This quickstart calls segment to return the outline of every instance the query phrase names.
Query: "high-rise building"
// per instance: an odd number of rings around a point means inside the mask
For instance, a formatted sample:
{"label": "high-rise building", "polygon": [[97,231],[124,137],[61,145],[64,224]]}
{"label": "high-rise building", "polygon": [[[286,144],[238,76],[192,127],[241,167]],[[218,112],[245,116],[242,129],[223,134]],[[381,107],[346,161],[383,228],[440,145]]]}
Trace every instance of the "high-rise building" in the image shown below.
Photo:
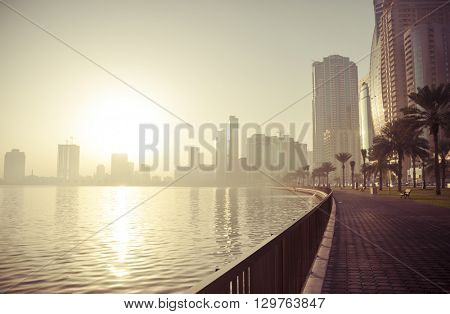
{"label": "high-rise building", "polygon": [[101,164],[98,164],[96,168],[95,177],[99,179],[103,179],[106,175],[106,173],[105,166]]}
{"label": "high-rise building", "polygon": [[198,168],[201,162],[201,157],[200,148],[195,146],[191,146],[189,147],[188,148],[189,156],[188,158],[189,166],[193,168]]}
{"label": "high-rise building", "polygon": [[360,137],[360,143],[361,149],[365,149],[368,150],[372,144],[374,135],[373,123],[372,119],[371,106],[370,93],[368,81],[368,77],[362,79],[360,83],[359,113]]}
{"label": "high-rise building", "polygon": [[12,149],[11,152],[6,152],[4,160],[4,178],[7,183],[17,183],[21,182],[24,178],[25,174],[25,153],[21,152],[17,149]]}
{"label": "high-rise building", "polygon": [[[406,82],[407,93],[417,92],[417,88],[426,86],[437,85],[444,83],[450,83],[450,24],[424,23],[412,27],[405,32],[404,37],[405,54]],[[413,106],[416,104],[410,99],[408,99],[408,106]]]}
{"label": "high-rise building", "polygon": [[132,176],[133,172],[134,165],[128,161],[128,154],[112,154],[111,159],[111,179],[113,183],[118,184],[124,184],[129,183]]}
{"label": "high-rise building", "polygon": [[324,162],[331,162],[337,165],[335,158],[335,154],[342,152],[347,152],[353,155],[351,160],[355,160],[357,169],[359,169],[360,159],[359,121],[358,98],[358,77],[356,65],[347,58],[337,55],[333,55],[323,59],[323,62],[313,62],[313,151],[314,167],[318,167]]}
{"label": "high-rise building", "polygon": [[216,139],[216,170],[216,180],[217,184],[221,185],[225,184],[225,176],[227,165],[227,135],[226,130],[223,130],[223,129],[218,131]]}
{"label": "high-rise building", "polygon": [[239,162],[239,119],[234,116],[229,116],[228,143],[228,169],[232,174],[238,172]]}
{"label": "high-rise building", "polygon": [[380,47],[380,43],[377,28],[375,28],[372,39],[370,62],[369,86],[371,107],[371,112],[375,134],[380,134],[381,130],[385,124],[385,118],[383,102],[382,94],[381,79],[381,70]]}
{"label": "high-rise building", "polygon": [[[450,17],[450,5],[443,6],[448,0],[375,0],[374,4],[376,24],[373,37],[370,74],[370,88],[372,96],[372,111],[376,135],[380,131],[382,126],[387,122],[391,122],[401,117],[401,111],[408,103],[408,93],[421,82],[412,83],[412,76],[422,77],[420,70],[423,57],[427,58],[427,68],[421,68],[432,76],[433,68],[432,64],[437,64],[438,54],[445,52],[435,43],[442,42],[442,37],[436,37],[445,32],[445,28],[434,26],[430,33],[430,28],[422,25],[430,24],[448,25]],[[435,70],[436,83],[439,84],[438,78],[439,74]],[[446,58],[441,56],[441,60]]]}
{"label": "high-rise building", "polygon": [[78,145],[70,144],[59,144],[58,147],[57,173],[57,177],[66,180],[71,180],[75,179],[79,177],[79,168],[80,152],[80,148]]}
{"label": "high-rise building", "polygon": [[293,173],[297,170],[307,165],[307,145],[296,141],[287,135],[279,136],[267,136],[263,134],[253,134],[247,141],[247,156],[246,160],[248,168],[254,172],[253,178],[260,178],[263,181],[267,181],[268,177],[277,178],[282,178],[288,173]]}

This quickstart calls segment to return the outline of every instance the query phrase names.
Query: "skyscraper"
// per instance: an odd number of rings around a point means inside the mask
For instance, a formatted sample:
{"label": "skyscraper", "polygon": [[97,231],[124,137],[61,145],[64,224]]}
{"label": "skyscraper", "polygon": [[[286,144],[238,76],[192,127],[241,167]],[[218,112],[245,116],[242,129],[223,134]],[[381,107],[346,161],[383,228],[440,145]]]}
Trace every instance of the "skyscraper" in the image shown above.
{"label": "skyscraper", "polygon": [[128,154],[112,154],[111,159],[111,179],[113,183],[118,184],[122,184],[129,183],[133,172],[134,165],[128,161]]}
{"label": "skyscraper", "polygon": [[17,149],[12,149],[11,152],[6,152],[4,160],[4,178],[7,183],[18,183],[24,179],[25,173],[25,153],[21,152]]}
{"label": "skyscraper", "polygon": [[[427,85],[438,85],[442,83],[450,83],[450,24],[424,23],[412,27],[405,32],[404,37],[405,54],[406,82],[407,93],[416,92],[418,87],[423,87]],[[415,106],[414,102],[408,98],[408,106]]]}
{"label": "skyscraper", "polygon": [[[371,78],[370,88],[372,95],[372,111],[377,135],[382,127],[386,122],[391,122],[401,117],[401,111],[408,103],[408,94],[416,84],[412,83],[411,78],[416,75],[420,77],[420,73],[411,73],[420,68],[421,58],[426,56],[429,52],[444,53],[444,50],[435,45],[433,41],[439,42],[443,39],[429,34],[439,34],[443,29],[436,28],[430,33],[423,24],[448,24],[450,17],[450,6],[446,5],[437,10],[434,10],[446,3],[446,0],[375,0],[374,4],[376,24],[373,37],[370,74]],[[437,55],[433,55],[436,59],[428,58],[429,62],[425,71],[432,71],[433,65],[437,60]],[[436,71],[436,79],[438,75]]]}
{"label": "skyscraper", "polygon": [[234,116],[229,116],[229,127],[228,132],[229,130],[228,139],[229,142],[228,147],[228,169],[226,169],[232,173],[236,173],[238,171],[239,155],[239,119]]}
{"label": "skyscraper", "polygon": [[374,133],[371,109],[371,104],[370,93],[369,89],[368,78],[362,79],[360,85],[359,112],[360,137],[361,149],[368,149],[372,145]]}
{"label": "skyscraper", "polygon": [[270,177],[280,179],[284,178],[287,173],[294,173],[299,169],[307,165],[307,145],[296,141],[287,135],[273,136],[268,136],[256,133],[247,139],[247,157],[246,159],[249,172],[252,178],[251,181],[257,184],[263,184],[267,181],[271,181]]}
{"label": "skyscraper", "polygon": [[106,175],[106,173],[105,166],[101,164],[97,165],[95,173],[95,177],[98,179],[103,179]]}
{"label": "skyscraper", "polygon": [[[384,108],[383,103],[381,81],[381,69],[380,48],[380,44],[378,32],[376,27],[373,33],[371,51],[370,59],[369,88],[370,92],[371,112],[375,134],[380,134],[381,130],[384,126],[386,122],[385,121]],[[377,10],[380,10],[379,6]],[[378,12],[378,15],[382,14]]]}
{"label": "skyscraper", "polygon": [[58,149],[57,172],[57,177],[66,180],[71,180],[75,179],[79,177],[79,164],[80,148],[78,145],[70,144],[63,144],[58,145]]}
{"label": "skyscraper", "polygon": [[358,86],[357,66],[347,58],[337,55],[333,55],[323,59],[323,62],[313,62],[313,151],[314,167],[318,167],[324,162],[330,161],[336,165],[335,154],[341,152],[347,152],[353,155],[352,159],[356,162],[356,169],[359,169],[360,144],[359,139]]}
{"label": "skyscraper", "polygon": [[219,130],[217,134],[216,141],[216,180],[217,184],[222,185],[225,183],[225,176],[227,164],[227,139],[226,130]]}

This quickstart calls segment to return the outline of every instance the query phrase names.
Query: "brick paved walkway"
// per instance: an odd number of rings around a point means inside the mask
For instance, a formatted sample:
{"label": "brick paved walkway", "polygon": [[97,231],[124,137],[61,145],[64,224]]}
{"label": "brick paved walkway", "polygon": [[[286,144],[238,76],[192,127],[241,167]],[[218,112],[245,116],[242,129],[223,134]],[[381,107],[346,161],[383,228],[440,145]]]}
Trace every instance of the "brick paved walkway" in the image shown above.
{"label": "brick paved walkway", "polygon": [[[356,191],[335,191],[334,196],[336,201],[337,209],[335,232],[328,267],[323,286],[322,293],[442,293],[450,290],[450,209],[421,204],[412,201],[388,197],[375,196]],[[400,262],[407,265],[438,285],[434,285]],[[347,228],[343,224],[349,227],[368,240],[362,238]],[[401,262],[386,254],[383,250],[398,258]],[[383,249],[378,248],[369,242],[370,241]]]}

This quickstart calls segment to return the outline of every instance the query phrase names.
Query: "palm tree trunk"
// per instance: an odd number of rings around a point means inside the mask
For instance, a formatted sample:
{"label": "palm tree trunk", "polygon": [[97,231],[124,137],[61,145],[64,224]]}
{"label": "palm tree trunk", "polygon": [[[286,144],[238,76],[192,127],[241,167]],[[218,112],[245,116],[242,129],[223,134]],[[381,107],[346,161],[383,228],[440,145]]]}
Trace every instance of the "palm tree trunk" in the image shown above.
{"label": "palm tree trunk", "polygon": [[329,175],[327,172],[326,176],[327,182],[327,188],[329,184]]}
{"label": "palm tree trunk", "polygon": [[343,162],[342,165],[342,188],[346,187],[345,186],[345,176],[344,178],[345,172],[345,166]]}
{"label": "palm tree trunk", "polygon": [[440,181],[439,162],[439,156],[438,137],[438,128],[437,130],[433,130],[434,151],[434,167],[435,173],[436,191],[436,195],[440,195],[441,194]]}
{"label": "palm tree trunk", "polygon": [[446,160],[444,155],[442,155],[441,158],[442,175],[442,183],[441,187],[444,189],[445,188],[446,178]]}
{"label": "palm tree trunk", "polygon": [[416,188],[416,163],[415,165],[416,159],[414,155],[412,157],[413,176],[413,187]]}
{"label": "palm tree trunk", "polygon": [[352,170],[351,177],[352,185],[352,189],[354,189],[354,170]]}
{"label": "palm tree trunk", "polygon": [[379,172],[379,190],[382,191],[383,189],[383,185],[382,174],[382,170],[380,167]]}
{"label": "palm tree trunk", "polygon": [[366,187],[366,164],[365,159],[364,157],[363,164],[363,186],[365,190]]}
{"label": "palm tree trunk", "polygon": [[401,192],[402,192],[402,174],[403,176],[402,170],[403,152],[402,151],[398,152],[398,154],[399,159],[398,162],[398,191]]}
{"label": "palm tree trunk", "polygon": [[426,163],[422,161],[422,177],[423,185],[423,189],[426,189],[426,170],[425,172]]}

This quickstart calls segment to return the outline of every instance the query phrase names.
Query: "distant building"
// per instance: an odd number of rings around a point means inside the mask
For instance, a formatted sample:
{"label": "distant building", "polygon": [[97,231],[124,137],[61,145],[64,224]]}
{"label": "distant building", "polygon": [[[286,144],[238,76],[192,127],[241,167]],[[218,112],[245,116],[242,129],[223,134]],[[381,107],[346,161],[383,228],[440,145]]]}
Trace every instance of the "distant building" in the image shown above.
{"label": "distant building", "polygon": [[191,146],[187,147],[188,153],[188,165],[184,166],[178,166],[175,171],[175,179],[177,180],[176,184],[184,186],[209,186],[214,184],[215,179],[214,166],[208,165],[203,164],[203,153],[201,152],[199,147]]}
{"label": "distant building", "polygon": [[24,180],[25,172],[25,153],[21,152],[17,149],[13,149],[12,151],[5,154],[4,163],[4,178],[7,183],[18,183]]}
{"label": "distant building", "polygon": [[313,151],[309,151],[308,149],[307,154],[308,165],[310,166],[310,171],[312,170],[313,162]]}
{"label": "distant building", "polygon": [[111,159],[111,179],[112,183],[117,184],[125,184],[129,183],[132,177],[133,172],[134,168],[134,165],[128,161],[128,154],[112,154]]}
{"label": "distant building", "polygon": [[374,135],[374,130],[371,109],[370,93],[369,89],[368,78],[366,78],[361,81],[360,86],[359,111],[360,140],[361,149],[365,149],[368,150],[372,144]]}
{"label": "distant building", "polygon": [[356,163],[356,169],[359,169],[360,161],[359,117],[358,100],[358,77],[356,65],[348,58],[337,55],[333,55],[323,59],[323,62],[313,62],[313,143],[314,163],[313,167],[318,167],[324,162],[332,162],[335,166],[339,166],[335,158],[335,154],[342,152],[347,152],[351,154],[352,158]]}
{"label": "distant building", "polygon": [[216,181],[218,185],[225,185],[225,180],[227,164],[227,135],[226,130],[219,130],[217,134],[216,141]]}
{"label": "distant building", "polygon": [[72,144],[59,144],[58,147],[57,173],[57,177],[62,179],[66,181],[76,179],[79,177],[80,146]]}
{"label": "distant building", "polygon": [[154,185],[160,185],[163,181],[162,182],[161,176],[157,175],[153,176],[151,179],[151,183]]}
{"label": "distant building", "polygon": [[237,172],[239,167],[239,124],[239,119],[234,116],[229,116],[228,143],[228,168],[227,170],[233,173]]}
{"label": "distant building", "polygon": [[293,173],[300,168],[302,168],[308,164],[307,157],[307,145],[296,141],[287,135],[281,136],[267,136],[263,134],[255,134],[247,139],[247,157],[245,161],[247,166],[247,172],[254,172],[252,176],[253,181],[257,182],[258,180],[262,182],[270,180],[269,178],[282,178],[288,173]]}
{"label": "distant building", "polygon": [[105,178],[106,174],[105,166],[101,164],[99,164],[98,166],[97,164],[95,175],[96,178],[101,179]]}

